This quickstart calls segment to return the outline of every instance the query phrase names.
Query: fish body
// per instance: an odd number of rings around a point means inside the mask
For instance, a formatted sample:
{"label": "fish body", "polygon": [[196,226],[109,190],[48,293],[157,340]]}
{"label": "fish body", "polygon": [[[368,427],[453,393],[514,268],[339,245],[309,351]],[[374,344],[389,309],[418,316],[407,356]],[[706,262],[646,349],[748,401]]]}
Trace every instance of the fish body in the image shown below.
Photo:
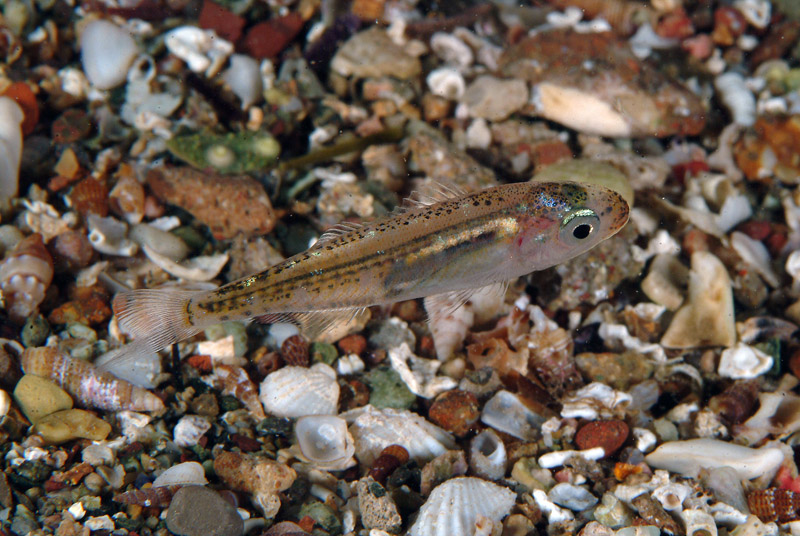
{"label": "fish body", "polygon": [[601,186],[566,182],[554,183],[530,182],[498,186],[477,192],[444,197],[440,192],[430,204],[420,202],[384,219],[359,225],[346,224],[324,234],[311,248],[261,272],[208,291],[169,291],[162,289],[137,290],[117,295],[113,305],[121,327],[156,351],[221,321],[258,319],[297,321],[313,337],[329,325],[325,318],[337,317],[337,313],[351,314],[369,306],[435,295],[448,296],[456,306],[465,301],[474,290],[558,264],[582,253],[617,232],[628,221],[629,207],[619,194]]}

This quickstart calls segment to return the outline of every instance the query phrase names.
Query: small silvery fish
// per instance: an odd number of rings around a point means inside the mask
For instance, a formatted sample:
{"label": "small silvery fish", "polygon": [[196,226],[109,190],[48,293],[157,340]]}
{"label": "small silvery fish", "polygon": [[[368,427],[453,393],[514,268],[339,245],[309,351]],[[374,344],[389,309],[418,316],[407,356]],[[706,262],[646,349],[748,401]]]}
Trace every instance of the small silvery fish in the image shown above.
{"label": "small silvery fish", "polygon": [[312,339],[336,322],[346,321],[369,306],[436,295],[450,310],[464,303],[478,289],[555,265],[581,254],[620,230],[628,220],[629,206],[619,194],[602,186],[567,182],[530,182],[498,186],[466,195],[443,188],[384,219],[362,224],[343,224],[324,234],[311,248],[261,272],[210,291],[144,289],[123,293],[114,298],[113,307],[122,329],[135,337],[129,350],[122,349],[120,356],[143,350],[157,351],[215,324],[231,320],[291,321],[300,325],[305,334]]}

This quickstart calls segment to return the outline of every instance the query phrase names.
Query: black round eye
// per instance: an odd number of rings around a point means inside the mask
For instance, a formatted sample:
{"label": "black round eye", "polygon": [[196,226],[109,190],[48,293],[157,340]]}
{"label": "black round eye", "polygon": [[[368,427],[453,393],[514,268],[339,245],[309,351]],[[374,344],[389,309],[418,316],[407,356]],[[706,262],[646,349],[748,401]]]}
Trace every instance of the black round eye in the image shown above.
{"label": "black round eye", "polygon": [[593,210],[581,208],[573,211],[563,218],[560,232],[561,240],[568,244],[580,244],[590,238],[595,232],[599,223],[599,218]]}
{"label": "black round eye", "polygon": [[582,240],[586,238],[590,235],[592,231],[592,225],[585,223],[577,226],[573,228],[572,235],[576,238]]}

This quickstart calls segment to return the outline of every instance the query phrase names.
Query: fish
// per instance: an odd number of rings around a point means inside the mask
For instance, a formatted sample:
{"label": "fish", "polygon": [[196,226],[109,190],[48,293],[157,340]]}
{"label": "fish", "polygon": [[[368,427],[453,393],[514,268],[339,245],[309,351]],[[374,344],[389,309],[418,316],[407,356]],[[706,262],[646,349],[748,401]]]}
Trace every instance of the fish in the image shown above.
{"label": "fish", "polygon": [[517,277],[554,266],[587,251],[620,230],[628,220],[630,207],[619,193],[599,185],[570,182],[529,182],[505,184],[470,193],[439,183],[407,200],[407,204],[385,218],[360,224],[343,222],[323,234],[309,249],[253,275],[223,285],[213,290],[140,289],[116,294],[112,306],[121,329],[134,337],[132,342],[103,363],[124,359],[138,351],[156,352],[185,339],[214,324],[229,321],[294,322],[311,339],[363,313],[367,307],[426,297],[434,304],[428,318],[449,313],[465,303],[479,289],[494,284],[502,287]]}

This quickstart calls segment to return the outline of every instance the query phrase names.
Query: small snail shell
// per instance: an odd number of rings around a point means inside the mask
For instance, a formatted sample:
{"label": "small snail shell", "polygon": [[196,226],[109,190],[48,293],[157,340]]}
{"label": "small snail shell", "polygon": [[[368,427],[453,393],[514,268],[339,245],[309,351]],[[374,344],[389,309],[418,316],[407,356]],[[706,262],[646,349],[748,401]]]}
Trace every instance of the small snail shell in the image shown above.
{"label": "small snail shell", "polygon": [[44,298],[45,292],[52,281],[53,273],[53,261],[43,242],[41,235],[37,233],[29,236],[20,241],[16,246],[7,256],[0,265],[0,285],[9,315],[15,321],[22,321],[33,313]]}

